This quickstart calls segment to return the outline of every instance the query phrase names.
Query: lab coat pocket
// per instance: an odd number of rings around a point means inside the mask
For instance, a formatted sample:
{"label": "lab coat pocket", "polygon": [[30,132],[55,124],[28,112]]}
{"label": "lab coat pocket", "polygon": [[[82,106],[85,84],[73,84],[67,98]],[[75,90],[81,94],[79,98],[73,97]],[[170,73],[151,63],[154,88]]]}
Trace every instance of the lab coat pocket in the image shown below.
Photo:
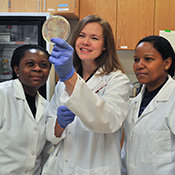
{"label": "lab coat pocket", "polygon": [[109,168],[107,165],[106,167],[102,167],[91,169],[85,169],[78,167],[76,167],[75,174],[76,175],[109,175]]}
{"label": "lab coat pocket", "polygon": [[170,131],[147,131],[146,130],[145,135],[142,136],[141,140],[141,161],[145,163],[152,164],[160,164],[167,163],[172,161],[171,152],[171,135]]}

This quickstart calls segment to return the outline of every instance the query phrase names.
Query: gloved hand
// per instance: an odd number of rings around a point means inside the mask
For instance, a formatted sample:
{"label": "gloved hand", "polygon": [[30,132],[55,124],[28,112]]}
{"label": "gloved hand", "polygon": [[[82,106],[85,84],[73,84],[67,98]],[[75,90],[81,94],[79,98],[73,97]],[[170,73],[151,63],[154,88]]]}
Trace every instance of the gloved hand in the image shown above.
{"label": "gloved hand", "polygon": [[59,124],[62,128],[66,128],[66,126],[74,120],[75,114],[70,111],[66,106],[59,106],[57,110],[57,120]]}
{"label": "gloved hand", "polygon": [[73,66],[73,57],[74,49],[64,40],[60,38],[53,38],[52,37],[51,42],[55,43],[54,47],[51,53],[51,57],[50,55],[49,60],[53,65],[54,63],[55,70],[59,78],[59,80],[63,82],[70,78],[74,74],[75,70]]}

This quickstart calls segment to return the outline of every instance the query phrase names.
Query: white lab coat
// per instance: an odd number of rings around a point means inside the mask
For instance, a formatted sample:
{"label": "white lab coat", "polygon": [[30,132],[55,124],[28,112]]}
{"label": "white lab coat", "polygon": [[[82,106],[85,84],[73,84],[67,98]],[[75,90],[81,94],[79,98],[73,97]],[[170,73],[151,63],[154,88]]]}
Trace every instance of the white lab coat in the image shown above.
{"label": "white lab coat", "polygon": [[[48,121],[46,128],[46,132],[48,140],[60,147],[56,158],[57,162],[57,171],[53,172],[52,169],[43,172],[43,175],[47,174],[66,175],[121,175],[120,141],[121,137],[121,126],[126,117],[126,113],[129,103],[130,84],[128,79],[125,74],[121,73],[121,71],[114,72],[107,75],[99,76],[97,70],[97,73],[91,77],[91,79],[86,83],[79,76],[78,78],[73,92],[70,97],[64,90],[64,83],[58,82],[55,92],[47,111]],[[61,138],[56,138],[54,134],[54,128],[56,120],[57,107],[64,104],[73,112],[77,115],[72,123],[67,126],[62,135]]]}
{"label": "white lab coat", "polygon": [[175,81],[169,76],[168,80],[158,93],[152,100],[145,109],[138,119],[138,114],[140,107],[141,102],[145,89],[145,85],[142,89],[141,92],[132,102],[130,106],[128,115],[127,119],[124,123],[125,137],[126,159],[126,164],[128,175],[175,175]]}
{"label": "white lab coat", "polygon": [[18,79],[12,80],[0,83],[0,175],[39,175],[41,170],[40,168],[41,159],[40,155],[46,142],[45,131],[45,119],[43,115],[45,109],[48,102],[44,98],[37,94],[36,106],[37,110],[36,115],[36,121],[33,116],[26,100],[22,85]]}

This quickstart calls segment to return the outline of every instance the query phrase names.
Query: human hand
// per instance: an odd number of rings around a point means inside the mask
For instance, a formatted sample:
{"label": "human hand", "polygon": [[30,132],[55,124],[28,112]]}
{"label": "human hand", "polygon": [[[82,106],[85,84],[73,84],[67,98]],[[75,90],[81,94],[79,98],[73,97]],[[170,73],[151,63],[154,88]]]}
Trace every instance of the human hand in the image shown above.
{"label": "human hand", "polygon": [[51,57],[50,55],[49,60],[53,65],[54,63],[55,70],[59,78],[59,80],[63,82],[67,80],[72,77],[73,73],[74,75],[75,70],[73,66],[73,57],[74,49],[64,40],[60,38],[53,38],[50,40],[54,43],[55,43],[54,47],[51,53]]}
{"label": "human hand", "polygon": [[66,126],[74,120],[75,114],[70,111],[66,106],[59,106],[57,110],[57,120],[59,124],[62,128],[66,128]]}

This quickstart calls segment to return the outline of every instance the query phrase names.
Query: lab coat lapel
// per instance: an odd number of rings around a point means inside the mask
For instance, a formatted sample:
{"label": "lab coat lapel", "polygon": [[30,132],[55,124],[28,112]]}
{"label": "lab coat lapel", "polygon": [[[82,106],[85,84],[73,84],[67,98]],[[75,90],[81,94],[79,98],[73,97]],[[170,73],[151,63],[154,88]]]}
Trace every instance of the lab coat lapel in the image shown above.
{"label": "lab coat lapel", "polygon": [[[174,90],[175,86],[174,80],[169,76],[169,78],[165,85],[162,88],[158,93],[152,100],[145,109],[139,118],[138,117],[138,111],[140,108],[141,99],[142,99],[144,91],[145,91],[145,87],[142,88],[140,96],[135,102],[135,111],[137,115],[134,116],[134,121],[135,123],[142,119],[144,117],[148,114],[152,112],[158,108],[159,101],[160,102],[165,102],[169,100],[167,99],[169,99],[171,95],[173,90]],[[137,108],[137,112],[136,110]]]}
{"label": "lab coat lapel", "polygon": [[15,98],[22,99],[20,100],[25,100],[25,96],[24,91],[22,85],[18,79],[16,79],[14,80],[13,89]]}
{"label": "lab coat lapel", "polygon": [[148,104],[148,105],[143,112],[139,118],[138,115],[140,108],[141,103],[145,90],[146,87],[144,85],[143,88],[141,90],[140,94],[135,98],[134,102],[133,106],[134,104],[133,115],[133,121],[135,124],[141,120],[144,116],[153,111],[157,108],[157,105],[156,100],[152,99],[154,100],[150,102],[151,104],[152,105]]}
{"label": "lab coat lapel", "polygon": [[132,112],[132,116],[133,118],[132,119],[134,123],[135,124],[136,124],[139,118],[138,119],[138,115],[140,107],[142,96],[140,93],[136,98],[133,103],[134,103],[133,106],[134,106]]}
{"label": "lab coat lapel", "polygon": [[92,89],[94,92],[98,92],[99,90],[107,85],[107,81],[101,77],[104,77],[102,76],[97,75],[101,72],[97,71],[87,82],[88,87]]}
{"label": "lab coat lapel", "polygon": [[143,117],[157,109],[158,105],[158,103],[156,99],[156,97],[153,99],[152,100],[145,109],[139,118],[141,119]]}
{"label": "lab coat lapel", "polygon": [[143,112],[141,116],[142,117],[143,117],[149,113],[150,113],[157,109],[158,107],[159,102],[164,102],[168,101],[168,100],[170,97],[174,88],[174,81],[170,76],[169,79],[165,84],[160,90],[158,93],[152,100],[148,105],[146,108]]}
{"label": "lab coat lapel", "polygon": [[38,92],[37,93],[37,100],[36,105],[37,103],[36,110],[36,120],[34,118],[29,106],[25,97],[24,91],[22,85],[18,79],[17,79],[15,80],[14,81],[14,92],[15,98],[19,99],[23,101],[23,105],[25,109],[25,112],[30,116],[33,121],[34,119],[37,123],[39,121],[43,114],[43,112],[45,109],[45,103],[44,99],[40,96]]}
{"label": "lab coat lapel", "polygon": [[23,105],[26,112],[26,114],[27,112],[29,116],[33,119],[34,119],[33,115],[26,100],[23,88],[21,82],[17,79],[15,79],[14,82],[14,92],[15,98],[19,99],[23,101]]}
{"label": "lab coat lapel", "polygon": [[46,107],[45,103],[47,103],[45,101],[37,91],[38,98],[37,96],[37,104],[36,102],[37,106],[36,109],[37,107],[36,116],[36,121],[38,124],[39,120],[43,117],[42,116],[44,113]]}

